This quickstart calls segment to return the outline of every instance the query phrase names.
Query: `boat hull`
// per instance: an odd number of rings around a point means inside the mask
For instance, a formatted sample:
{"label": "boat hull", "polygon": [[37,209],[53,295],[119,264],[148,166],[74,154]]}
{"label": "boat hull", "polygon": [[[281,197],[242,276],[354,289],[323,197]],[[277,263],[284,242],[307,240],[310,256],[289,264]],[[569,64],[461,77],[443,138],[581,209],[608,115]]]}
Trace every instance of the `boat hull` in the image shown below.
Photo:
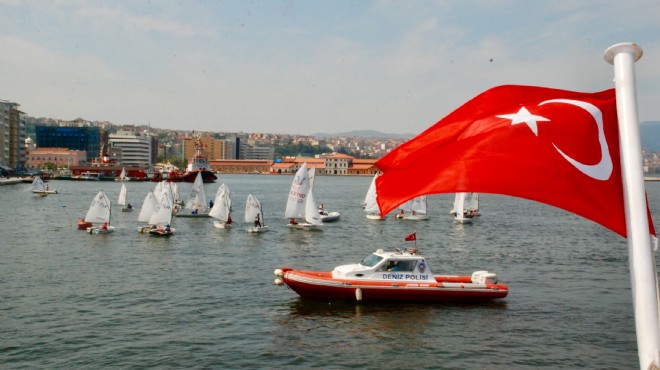
{"label": "boat hull", "polygon": [[298,223],[292,224],[290,223],[286,225],[289,229],[298,230],[307,230],[318,231],[322,231],[322,225],[313,224],[309,223]]}
{"label": "boat hull", "polygon": [[206,170],[194,170],[192,171],[188,171],[182,174],[170,173],[168,176],[168,181],[175,182],[183,182],[194,183],[196,177],[199,172],[201,172],[202,178],[203,183],[212,183],[217,180],[217,176],[213,172]]}
{"label": "boat hull", "polygon": [[269,227],[267,226],[254,226],[246,229],[246,232],[249,233],[263,233],[269,231]]}
{"label": "boat hull", "polygon": [[338,212],[330,212],[326,214],[321,214],[320,218],[323,223],[329,222],[333,222],[339,220],[340,216],[340,213]]}
{"label": "boat hull", "polygon": [[509,294],[507,286],[502,284],[472,284],[470,276],[435,276],[436,283],[408,281],[385,281],[333,279],[331,272],[320,272],[300,271],[283,268],[282,281],[303,298],[333,300],[374,301],[423,301],[438,302],[471,301],[485,301],[505,297]]}

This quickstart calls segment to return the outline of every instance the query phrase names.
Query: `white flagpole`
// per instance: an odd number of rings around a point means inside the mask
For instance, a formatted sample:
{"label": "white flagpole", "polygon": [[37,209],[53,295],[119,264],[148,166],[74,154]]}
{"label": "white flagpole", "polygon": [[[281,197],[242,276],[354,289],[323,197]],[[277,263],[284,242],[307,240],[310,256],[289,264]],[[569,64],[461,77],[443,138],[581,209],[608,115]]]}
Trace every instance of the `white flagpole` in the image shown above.
{"label": "white flagpole", "polygon": [[640,369],[649,369],[660,364],[660,330],[656,276],[655,259],[652,251],[647,214],[646,196],[643,175],[642,151],[638,123],[634,63],[642,57],[642,49],[638,45],[630,43],[621,43],[609,47],[604,54],[605,60],[614,66],[617,111],[619,123],[620,147],[626,220],[628,239],[629,265],[630,271]]}

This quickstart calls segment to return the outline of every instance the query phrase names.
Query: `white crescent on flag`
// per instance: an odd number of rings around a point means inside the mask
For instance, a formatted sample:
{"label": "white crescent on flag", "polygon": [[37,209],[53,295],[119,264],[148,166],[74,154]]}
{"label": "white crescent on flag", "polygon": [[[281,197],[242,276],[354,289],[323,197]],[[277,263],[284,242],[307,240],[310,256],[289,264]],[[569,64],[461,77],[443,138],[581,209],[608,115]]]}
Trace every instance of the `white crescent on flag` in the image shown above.
{"label": "white crescent on flag", "polygon": [[555,148],[567,161],[584,174],[594,179],[604,181],[610,178],[613,170],[613,165],[608,146],[604,132],[602,113],[599,108],[589,103],[581,101],[565,99],[552,99],[538,104],[541,105],[552,103],[560,103],[573,105],[583,109],[592,115],[598,129],[598,137],[601,153],[601,159],[599,163],[592,165],[587,165],[577,161],[567,155],[553,143]]}
{"label": "white crescent on flag", "polygon": [[[566,99],[552,99],[540,103],[539,106],[551,103],[558,103],[569,104],[585,110],[593,117],[598,129],[598,137],[601,153],[601,158],[600,162],[594,165],[587,165],[576,160],[566,154],[553,143],[553,145],[560,154],[579,171],[592,178],[603,181],[609,179],[613,169],[613,165],[608,146],[604,132],[602,113],[599,108],[589,103],[581,101]],[[498,115],[497,117],[511,120],[513,125],[522,123],[526,124],[538,138],[538,133],[537,122],[542,121],[551,121],[544,117],[531,114],[526,108],[522,107],[516,114]]]}

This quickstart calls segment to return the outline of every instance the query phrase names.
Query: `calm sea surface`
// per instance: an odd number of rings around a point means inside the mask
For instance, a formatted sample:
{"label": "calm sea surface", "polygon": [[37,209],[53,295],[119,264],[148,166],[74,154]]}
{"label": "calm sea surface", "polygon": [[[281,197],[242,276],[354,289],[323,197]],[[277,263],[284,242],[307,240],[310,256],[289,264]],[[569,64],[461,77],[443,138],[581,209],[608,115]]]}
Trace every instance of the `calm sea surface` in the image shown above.
{"label": "calm sea surface", "polygon": [[[356,368],[520,369],[549,368],[633,369],[638,367],[626,240],[601,226],[550,206],[510,197],[482,194],[481,201],[482,216],[472,225],[455,225],[448,213],[454,198],[449,194],[429,196],[429,221],[366,221],[360,206],[372,178],[316,176],[315,196],[327,209],[341,211],[341,221],[326,225],[323,232],[288,231],[283,214],[292,176],[221,175],[216,184],[204,184],[209,200],[223,181],[232,191],[234,221],[242,221],[246,196],[251,192],[261,200],[271,232],[259,235],[245,233],[242,227],[226,230],[213,228],[211,219],[174,218],[175,236],[167,240],[136,233],[138,211],[143,199],[154,183],[127,183],[129,200],[137,211],[123,214],[116,205],[120,183],[50,181],[62,194],[42,198],[31,195],[28,184],[0,187],[0,367],[4,369],[24,368]],[[376,249],[406,246],[403,237],[416,230],[418,236],[417,247],[423,251],[435,273],[469,273],[487,268],[511,289],[508,298],[488,304],[399,304],[302,301],[291,289],[273,285],[273,270],[282,266],[323,270],[342,264],[357,262]],[[106,236],[90,235],[74,227],[100,189],[115,202],[112,222],[117,232]],[[660,225],[660,183],[646,183],[656,225]],[[192,185],[179,184],[183,197]]]}

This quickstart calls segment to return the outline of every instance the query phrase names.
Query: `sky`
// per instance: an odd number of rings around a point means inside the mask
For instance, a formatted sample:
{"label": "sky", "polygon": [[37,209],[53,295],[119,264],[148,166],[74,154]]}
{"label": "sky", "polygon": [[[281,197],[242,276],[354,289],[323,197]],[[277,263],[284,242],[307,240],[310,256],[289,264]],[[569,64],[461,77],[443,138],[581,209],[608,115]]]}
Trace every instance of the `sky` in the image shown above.
{"label": "sky", "polygon": [[0,99],[16,102],[28,116],[73,120],[108,121],[118,125],[150,125],[156,128],[222,132],[301,134],[336,133],[357,130],[376,130],[387,133],[420,133],[471,98],[492,87],[505,84],[532,85],[587,92],[601,91],[613,87],[614,68],[602,59],[606,48],[621,42],[635,42],[643,48],[644,55],[636,64],[639,121],[660,121],[660,0],[454,1],[319,0],[309,1],[272,0],[194,1],[0,0]]}

